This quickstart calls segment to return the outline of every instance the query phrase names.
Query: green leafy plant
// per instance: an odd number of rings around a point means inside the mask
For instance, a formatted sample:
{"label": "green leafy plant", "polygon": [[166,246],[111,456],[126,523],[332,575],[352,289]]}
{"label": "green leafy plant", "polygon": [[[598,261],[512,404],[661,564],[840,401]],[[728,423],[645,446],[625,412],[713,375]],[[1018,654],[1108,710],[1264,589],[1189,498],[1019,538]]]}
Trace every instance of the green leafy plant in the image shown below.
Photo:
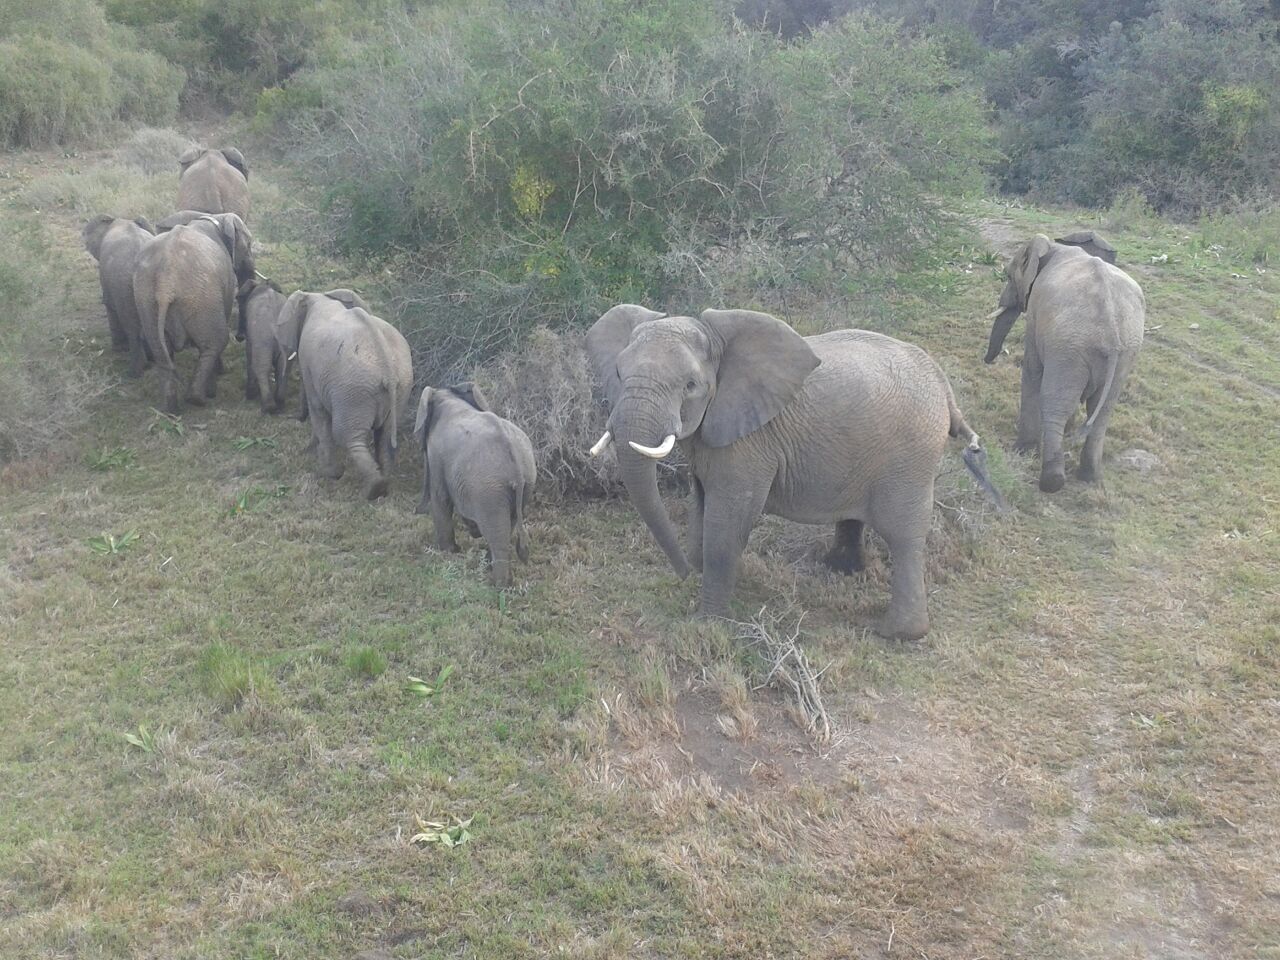
{"label": "green leafy plant", "polygon": [[255,447],[272,448],[276,448],[278,444],[274,438],[262,436],[249,437],[247,436],[238,436],[232,441],[233,445],[237,450],[244,451]]}
{"label": "green leafy plant", "polygon": [[251,695],[262,696],[273,691],[273,686],[262,665],[243,652],[225,644],[217,643],[207,648],[201,658],[198,670],[206,692],[221,701],[227,709],[237,708]]}
{"label": "green leafy plant", "polygon": [[287,495],[289,489],[287,485],[280,484],[270,488],[266,488],[256,485],[240,492],[236,497],[229,511],[230,517],[235,517],[251,511],[271,500],[282,498]]}
{"label": "green leafy plant", "polygon": [[434,681],[429,681],[413,676],[409,676],[405,691],[422,698],[429,698],[436,695],[454,671],[453,665],[447,665],[441,669]]}
{"label": "green leafy plant", "polygon": [[126,742],[148,754],[155,753],[156,736],[154,732],[148,730],[145,725],[139,724],[137,733],[127,732],[123,735]]}
{"label": "green leafy plant", "polygon": [[118,555],[123,553],[133,544],[141,538],[141,534],[135,530],[131,530],[119,536],[106,532],[98,536],[88,538],[86,542],[94,551],[104,555]]}
{"label": "green leafy plant", "polygon": [[416,815],[415,817],[419,832],[410,838],[410,843],[423,844],[436,844],[450,848],[468,843],[474,838],[469,828],[473,818],[462,819],[451,815],[447,821],[427,821]]}
{"label": "green leafy plant", "polygon": [[99,472],[104,472],[118,468],[128,468],[134,466],[136,462],[136,454],[133,449],[126,447],[117,447],[113,449],[103,448],[99,453],[89,455],[87,462],[90,469]]}
{"label": "green leafy plant", "polygon": [[185,435],[186,429],[179,415],[165,413],[155,408],[151,408],[154,417],[147,429],[150,434],[162,433],[180,436]]}

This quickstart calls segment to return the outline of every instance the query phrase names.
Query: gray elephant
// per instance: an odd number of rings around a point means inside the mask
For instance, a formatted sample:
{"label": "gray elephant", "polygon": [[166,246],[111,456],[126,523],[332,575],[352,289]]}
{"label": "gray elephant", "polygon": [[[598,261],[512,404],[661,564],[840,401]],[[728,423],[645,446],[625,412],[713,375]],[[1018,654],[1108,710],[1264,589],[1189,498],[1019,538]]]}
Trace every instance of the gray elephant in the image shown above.
{"label": "gray elephant", "polygon": [[241,285],[236,293],[242,331],[238,334],[245,342],[246,387],[244,396],[249,400],[259,400],[263,415],[281,412],[286,402],[288,357],[276,339],[276,322],[286,300],[279,286],[270,280],[250,279]]}
{"label": "gray elephant", "polygon": [[215,395],[215,379],[229,336],[228,323],[236,289],[236,274],[253,270],[251,233],[237,215],[219,218],[200,218],[161,235],[143,249],[133,276],[133,289],[143,336],[161,367],[164,380],[164,409],[170,413],[178,412],[177,377],[172,355],[189,345],[196,348],[200,358],[186,400],[198,406]]}
{"label": "gray elephant", "polygon": [[1082,230],[1073,232],[1055,239],[1055,243],[1080,247],[1091,255],[1114,265],[1117,259],[1117,252],[1113,246],[1100,235],[1090,230]]}
{"label": "gray elephant", "polygon": [[371,501],[388,493],[389,471],[395,460],[399,419],[411,393],[413,375],[409,344],[394,326],[368,312],[361,299],[350,291],[333,291],[328,294],[297,291],[287,299],[276,321],[276,338],[287,358],[296,353],[301,371],[304,419],[309,417],[322,475],[336,480],[343,475],[337,448],[345,448],[365,481],[365,496]]}
{"label": "gray elephant", "polygon": [[1084,401],[1088,417],[1076,437],[1085,439],[1076,476],[1088,482],[1101,482],[1103,445],[1110,417],[1137,357],[1144,335],[1145,301],[1139,285],[1123,271],[1080,246],[1050,241],[1046,235],[1036,235],[1026,242],[1006,266],[1007,281],[995,311],[985,363],[994,362],[1016,318],[1025,311],[1028,315],[1021,374],[1021,399],[1017,430],[1017,450],[1027,453],[1040,446],[1041,460],[1040,490],[1054,493],[1065,485],[1064,432],[1068,421]]}
{"label": "gray elephant", "polygon": [[449,552],[459,551],[454,534],[454,512],[462,516],[473,536],[485,538],[490,556],[492,581],[499,589],[510,585],[512,540],[519,560],[527,562],[529,550],[523,515],[535,489],[536,469],[532,443],[518,426],[492,413],[482,393],[469,382],[447,388],[423,390],[417,410],[414,435],[423,450],[424,466],[423,492],[416,513],[431,511],[437,548]]}
{"label": "gray elephant", "polygon": [[691,569],[659,494],[655,464],[679,443],[691,467],[688,553],[703,576],[699,613],[704,616],[726,616],[743,549],[762,511],[809,524],[834,524],[836,541],[825,563],[845,574],[862,568],[864,524],[869,524],[887,540],[893,560],[890,605],[877,629],[888,637],[914,639],[926,634],[929,624],[924,578],[926,540],[931,521],[935,475],[949,435],[966,441],[965,462],[991,497],[1000,500],[984,469],[985,453],[957,407],[945,374],[924,350],[867,330],[843,330],[804,338],[772,315],[744,310],[706,310],[698,317],[668,317],[636,305],[620,305],[606,312],[587,333],[587,351],[613,408],[606,432],[592,451],[598,453],[615,438],[620,469],[630,497],[681,578]]}
{"label": "gray elephant", "polygon": [[100,283],[114,350],[129,352],[128,375],[135,378],[141,375],[146,360],[152,359],[141,334],[132,283],[133,272],[144,247],[154,239],[155,228],[144,218],[129,220],[108,215],[101,215],[88,221],[81,232],[86,250],[98,261]]}
{"label": "gray elephant", "polygon": [[179,157],[180,175],[177,202],[177,208],[213,213],[234,213],[247,223],[249,219],[250,203],[247,181],[249,173],[243,154],[237,148],[212,149],[192,147]]}

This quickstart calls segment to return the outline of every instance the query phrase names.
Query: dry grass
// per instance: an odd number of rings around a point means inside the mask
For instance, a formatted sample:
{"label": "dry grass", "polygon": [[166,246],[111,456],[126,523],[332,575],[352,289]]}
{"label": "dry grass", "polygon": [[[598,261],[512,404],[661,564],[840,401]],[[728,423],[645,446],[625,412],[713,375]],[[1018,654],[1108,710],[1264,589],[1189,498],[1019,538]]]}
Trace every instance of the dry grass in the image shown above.
{"label": "dry grass", "polygon": [[[994,268],[962,249],[900,282],[883,328],[927,345],[949,371],[967,418],[988,441],[1016,515],[993,518],[948,454],[928,575],[933,631],[923,644],[885,644],[865,630],[888,600],[886,561],[873,546],[866,575],[834,577],[811,562],[831,532],[768,520],[753,535],[734,607],[737,618],[791,607],[781,635],[804,613],[802,647],[821,672],[822,703],[839,722],[825,745],[793,723],[788,697],[760,685],[768,667],[727,627],[690,622],[697,582],[678,582],[625,502],[545,502],[528,516],[535,557],[504,596],[484,585],[482,547],[446,558],[428,550],[430,520],[412,515],[418,464],[406,461],[386,502],[360,503],[354,481],[317,481],[297,423],[263,416],[235,395],[244,355],[234,347],[218,402],[186,415],[184,435],[148,430],[153,384],[125,382],[70,430],[76,454],[131,448],[133,461],[95,471],[80,454],[6,473],[0,581],[0,823],[0,954],[16,957],[350,957],[372,949],[394,956],[893,957],[1251,958],[1277,955],[1280,837],[1275,692],[1280,660],[1277,515],[1280,451],[1271,443],[1280,352],[1273,314],[1279,279],[1249,269],[1253,254],[1197,247],[1195,232],[1163,226],[1113,238],[1147,289],[1153,330],[1110,430],[1109,453],[1140,446],[1163,461],[1146,477],[1109,464],[1106,489],[1038,495],[1034,460],[997,456],[1012,435],[1018,371],[1011,361],[980,369],[985,313],[1001,285]],[[31,315],[83,338],[99,327],[91,264],[77,249],[73,216],[59,207],[46,220],[54,284]],[[299,282],[340,270],[274,230],[282,205],[264,207],[264,271]],[[408,845],[417,817],[473,816],[474,841],[453,851]],[[980,207],[1014,233],[1081,225],[1062,214]],[[95,554],[86,537],[135,528],[143,537],[121,556]],[[209,684],[210,651],[247,668],[251,683]],[[92,378],[114,379],[118,358],[86,352],[75,363]],[[407,676],[431,676],[455,668],[437,696],[407,693]],[[253,486],[285,492],[232,516],[235,494]],[[235,450],[235,436],[270,436],[278,446]],[[149,753],[124,740],[142,726],[156,734]]]}

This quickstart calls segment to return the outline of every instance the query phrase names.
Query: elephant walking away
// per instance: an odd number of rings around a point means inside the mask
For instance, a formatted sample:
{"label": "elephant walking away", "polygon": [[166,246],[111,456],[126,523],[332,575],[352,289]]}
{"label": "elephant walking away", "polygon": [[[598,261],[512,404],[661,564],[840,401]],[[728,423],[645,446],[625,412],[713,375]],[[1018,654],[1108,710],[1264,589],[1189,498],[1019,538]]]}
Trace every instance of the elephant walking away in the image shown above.
{"label": "elephant walking away", "polygon": [[[668,317],[636,305],[619,305],[602,316],[587,334],[587,351],[612,407],[607,430],[593,453],[615,439],[621,474],[633,503],[681,578],[694,566],[703,573],[699,613],[705,616],[727,616],[743,550],[755,522],[763,511],[805,524],[833,524],[837,539],[826,563],[842,573],[861,569],[864,525],[869,525],[887,540],[892,556],[891,600],[878,631],[891,638],[917,639],[929,629],[924,577],[926,541],[934,502],[934,478],[949,435],[966,441],[964,460],[988,494],[1001,502],[985,471],[985,453],[959,411],[945,374],[923,350],[881,334],[849,329],[805,338],[771,315],[743,310],[706,310],[698,317]],[[692,472],[687,559],[658,492],[655,463],[680,443]]]}
{"label": "elephant walking away", "polygon": [[523,515],[535,489],[536,469],[532,443],[518,426],[492,413],[482,393],[470,383],[439,389],[425,388],[418,404],[414,435],[423,449],[424,467],[423,493],[416,513],[431,511],[437,548],[449,552],[459,551],[454,535],[454,512],[462,516],[474,534],[484,537],[491,558],[491,580],[499,589],[510,585],[512,541],[519,560],[528,562],[529,548]]}
{"label": "elephant walking away", "polygon": [[238,216],[231,215],[218,219],[197,219],[160,236],[144,248],[133,276],[133,290],[143,336],[156,358],[164,379],[164,411],[176,414],[178,407],[174,354],[188,346],[196,347],[199,355],[196,371],[186,398],[190,404],[201,405],[214,396],[216,371],[229,338],[228,323],[236,289],[236,274],[245,270],[252,272],[252,236]]}
{"label": "elephant walking away", "polygon": [[286,300],[278,285],[269,280],[250,279],[239,287],[237,298],[240,322],[236,337],[245,342],[245,356],[246,376],[245,397],[249,400],[259,400],[261,412],[267,414],[279,413],[286,403],[288,357],[276,339],[276,322]]}
{"label": "elephant walking away", "polygon": [[132,283],[133,275],[143,248],[154,239],[155,230],[145,218],[129,220],[108,215],[101,215],[88,221],[81,232],[86,250],[98,261],[99,277],[114,350],[129,352],[128,376],[135,378],[141,376],[146,361],[153,358],[142,337]]}
{"label": "elephant walking away", "polygon": [[304,417],[309,417],[322,475],[335,480],[344,474],[337,451],[344,447],[364,479],[366,499],[374,500],[388,493],[390,470],[396,459],[398,423],[412,390],[412,368],[409,344],[394,326],[368,312],[362,300],[348,289],[327,293],[295,292],[287,299],[276,320],[276,338],[287,359],[296,353],[301,371]]}
{"label": "elephant walking away", "polygon": [[1101,482],[1103,445],[1111,415],[1138,356],[1144,335],[1145,301],[1141,288],[1128,274],[1111,264],[1115,252],[1105,240],[1089,235],[1102,245],[1055,242],[1040,234],[1027,241],[1006,266],[1007,280],[995,312],[985,363],[995,361],[1016,318],[1025,311],[1028,315],[1021,374],[1021,399],[1017,428],[1017,448],[1021,453],[1041,449],[1040,490],[1053,493],[1065,485],[1064,433],[1068,421],[1083,401],[1088,416],[1077,436],[1085,441],[1076,475],[1086,482]]}
{"label": "elephant walking away", "polygon": [[250,215],[250,201],[247,183],[249,172],[244,156],[237,148],[229,147],[220,150],[194,147],[179,156],[180,174],[177,201],[178,209],[194,210],[212,214],[234,213],[247,223]]}

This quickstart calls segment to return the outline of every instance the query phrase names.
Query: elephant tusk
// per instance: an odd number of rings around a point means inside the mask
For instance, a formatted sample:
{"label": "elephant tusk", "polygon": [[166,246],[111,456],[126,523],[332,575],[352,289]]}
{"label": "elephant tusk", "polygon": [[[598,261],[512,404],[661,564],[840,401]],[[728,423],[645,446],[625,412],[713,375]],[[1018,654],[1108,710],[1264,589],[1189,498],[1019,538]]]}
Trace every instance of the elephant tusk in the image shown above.
{"label": "elephant tusk", "polygon": [[998,307],[988,315],[986,319],[993,320],[999,317],[1004,311],[1004,307]]}
{"label": "elephant tusk", "polygon": [[648,447],[638,444],[633,441],[629,441],[629,446],[637,452],[654,459],[661,459],[670,453],[675,444],[676,436],[673,434],[667,436],[660,446],[656,447]]}
{"label": "elephant tusk", "polygon": [[974,433],[969,444],[969,449],[976,451],[980,449],[980,439],[978,434]]}
{"label": "elephant tusk", "polygon": [[265,281],[270,279],[264,275],[259,271],[255,269],[254,273],[258,279]]}
{"label": "elephant tusk", "polygon": [[297,356],[297,351],[293,351],[287,358],[287,362],[291,362],[295,360]]}
{"label": "elephant tusk", "polygon": [[599,456],[609,444],[612,438],[610,431],[606,430],[597,442],[591,447],[589,452],[592,457]]}

